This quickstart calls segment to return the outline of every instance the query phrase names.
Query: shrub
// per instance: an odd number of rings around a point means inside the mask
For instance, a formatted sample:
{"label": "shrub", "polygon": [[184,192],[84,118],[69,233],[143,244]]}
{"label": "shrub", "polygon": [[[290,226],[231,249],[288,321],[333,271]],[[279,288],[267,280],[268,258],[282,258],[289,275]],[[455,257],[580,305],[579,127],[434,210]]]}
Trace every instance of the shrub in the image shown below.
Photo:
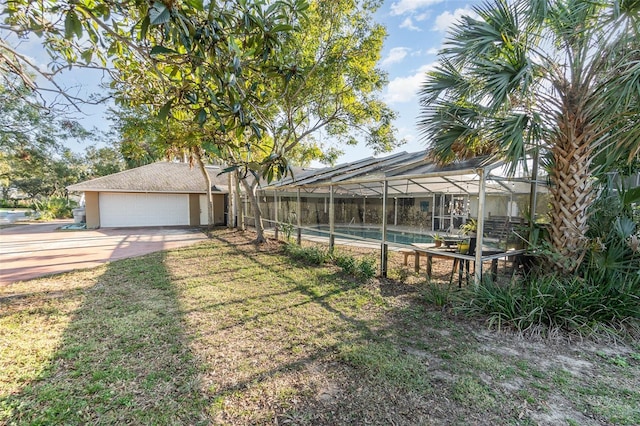
{"label": "shrub", "polygon": [[41,220],[47,220],[68,218],[72,217],[72,210],[78,204],[64,198],[53,197],[40,201],[34,202],[33,208],[38,212]]}
{"label": "shrub", "polygon": [[348,274],[355,275],[357,267],[357,263],[356,259],[352,256],[347,254],[335,253],[333,257],[333,260],[336,265],[337,266],[343,269],[344,272]]}
{"label": "shrub", "polygon": [[390,271],[391,275],[395,277],[400,283],[406,283],[409,277],[413,275],[413,271],[408,268],[409,267],[403,266],[402,267],[394,268]]}
{"label": "shrub", "polygon": [[281,223],[279,225],[284,235],[285,239],[285,241],[290,242],[295,226],[291,223]]}
{"label": "shrub", "polygon": [[[629,190],[615,186],[610,182],[605,182],[596,201],[590,209],[589,228],[583,254],[578,262],[579,266],[573,276],[564,276],[535,269],[521,281],[502,286],[486,280],[471,291],[471,301],[459,309],[471,313],[481,313],[489,316],[489,324],[496,327],[509,326],[522,331],[548,331],[554,329],[562,329],[587,334],[600,330],[617,331],[624,325],[631,323],[637,324],[640,319],[640,232],[637,221],[637,206],[640,201],[640,189],[636,188]],[[542,252],[551,255],[555,254],[546,250],[541,245]]]}
{"label": "shrub", "polygon": [[361,259],[357,262],[356,267],[356,271],[355,276],[362,280],[369,280],[376,276],[376,260],[373,258],[368,257]]}
{"label": "shrub", "polygon": [[0,208],[15,208],[19,205],[18,204],[17,200],[5,199],[1,199],[0,202]]}
{"label": "shrub", "polygon": [[640,320],[640,276],[636,271],[635,276],[630,275],[616,284],[612,282],[597,283],[583,277],[563,277],[556,275],[532,275],[524,282],[513,281],[507,285],[499,285],[487,279],[471,291],[471,298],[469,302],[458,309],[473,314],[487,314],[490,326],[499,328],[509,326],[523,332],[531,331],[542,332],[559,329],[589,334],[596,330],[603,329],[615,330],[628,321]]}
{"label": "shrub", "polygon": [[290,256],[295,259],[303,261],[307,263],[317,265],[321,265],[327,262],[330,258],[328,251],[318,247],[302,247],[295,244],[286,244],[284,247],[284,251]]}
{"label": "shrub", "polygon": [[334,253],[333,258],[334,263],[346,273],[352,275],[361,280],[367,281],[376,275],[376,260],[370,257],[366,257],[362,259],[357,259],[351,255],[338,253]]}

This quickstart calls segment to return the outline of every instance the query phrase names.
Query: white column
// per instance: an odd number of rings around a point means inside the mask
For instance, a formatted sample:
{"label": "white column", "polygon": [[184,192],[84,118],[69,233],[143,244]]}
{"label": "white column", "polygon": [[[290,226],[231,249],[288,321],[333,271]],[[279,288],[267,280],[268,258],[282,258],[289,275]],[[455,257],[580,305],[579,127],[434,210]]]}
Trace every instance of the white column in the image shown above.
{"label": "white column", "polygon": [[435,229],[435,212],[436,206],[435,207],[436,197],[435,192],[432,197],[432,208],[431,206],[432,214],[432,226],[431,228],[433,232],[437,231],[439,230]]}
{"label": "white column", "polygon": [[301,246],[301,231],[302,233],[301,226],[301,199],[300,188],[298,188],[297,191],[297,204],[296,208],[297,224],[297,244]]}
{"label": "white column", "polygon": [[363,199],[363,213],[362,224],[364,225],[366,222],[366,195]]}
{"label": "white column", "polygon": [[398,218],[398,199],[396,196],[394,199],[394,226],[397,226]]}
{"label": "white column", "polygon": [[329,248],[330,252],[333,252],[335,243],[335,221],[334,190],[333,185],[330,186],[329,209],[329,224],[330,228],[329,233]]}
{"label": "white column", "polygon": [[387,215],[386,215],[388,188],[388,181],[385,179],[383,187],[382,212],[382,225],[381,248],[381,262],[380,267],[381,271],[381,275],[384,279],[387,275],[387,246],[386,242],[387,238]]}
{"label": "white column", "polygon": [[482,257],[483,235],[485,208],[486,177],[485,169],[478,169],[479,179],[480,177],[479,188],[478,201],[477,234],[475,257],[475,281],[474,285],[477,286],[480,284],[482,277]]}
{"label": "white column", "polygon": [[274,191],[274,218],[275,234],[275,238],[278,239],[278,230],[279,232],[278,225],[278,202],[277,191]]}

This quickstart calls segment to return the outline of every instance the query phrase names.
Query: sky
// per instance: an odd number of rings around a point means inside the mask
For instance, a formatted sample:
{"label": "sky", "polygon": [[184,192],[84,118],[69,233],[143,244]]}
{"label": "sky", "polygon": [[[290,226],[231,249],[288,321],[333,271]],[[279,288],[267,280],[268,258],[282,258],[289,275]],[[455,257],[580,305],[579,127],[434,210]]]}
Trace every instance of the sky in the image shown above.
{"label": "sky", "polygon": [[[416,125],[419,109],[417,93],[425,77],[425,73],[437,62],[437,54],[449,29],[454,25],[462,15],[473,15],[472,6],[480,4],[479,0],[462,1],[458,0],[386,0],[376,13],[375,20],[386,27],[388,35],[385,42],[379,67],[388,73],[388,84],[381,95],[386,102],[398,115],[395,124],[398,138],[407,142],[393,152],[415,152],[425,149],[426,143],[419,138]],[[87,93],[94,92],[103,75],[97,71],[85,71],[73,69],[63,74],[63,84],[73,92],[85,97]],[[91,106],[83,105],[83,114],[76,116],[87,129],[96,128],[103,131],[108,130],[110,123],[105,117],[106,106]],[[367,157],[373,156],[373,151],[363,145],[344,148],[345,154],[338,159],[338,163],[350,162]],[[90,144],[86,142],[70,141],[67,146],[77,152],[82,152]],[[31,43],[38,43],[36,39]]]}
{"label": "sky", "polygon": [[[386,0],[376,15],[376,20],[386,26],[388,34],[382,54],[382,59],[379,66],[388,73],[389,82],[383,93],[383,98],[398,115],[395,125],[400,139],[405,139],[407,143],[392,152],[414,152],[426,149],[426,142],[420,139],[416,123],[419,112],[418,91],[425,78],[425,74],[437,62],[437,53],[440,49],[447,33],[463,15],[474,15],[473,7],[481,2],[477,0],[464,1],[452,0]],[[352,161],[363,157],[364,151],[369,151],[365,147],[347,148],[345,154],[339,161]],[[374,155],[368,152],[367,156]]]}

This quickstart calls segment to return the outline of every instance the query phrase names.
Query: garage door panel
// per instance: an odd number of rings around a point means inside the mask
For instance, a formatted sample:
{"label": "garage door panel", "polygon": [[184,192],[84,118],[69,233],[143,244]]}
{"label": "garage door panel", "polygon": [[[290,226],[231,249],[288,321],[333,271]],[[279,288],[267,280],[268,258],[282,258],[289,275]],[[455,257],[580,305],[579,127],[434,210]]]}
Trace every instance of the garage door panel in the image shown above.
{"label": "garage door panel", "polygon": [[189,200],[187,194],[161,194],[129,193],[101,193],[99,198],[100,210],[100,227],[131,227],[154,226],[180,226],[189,225]]}

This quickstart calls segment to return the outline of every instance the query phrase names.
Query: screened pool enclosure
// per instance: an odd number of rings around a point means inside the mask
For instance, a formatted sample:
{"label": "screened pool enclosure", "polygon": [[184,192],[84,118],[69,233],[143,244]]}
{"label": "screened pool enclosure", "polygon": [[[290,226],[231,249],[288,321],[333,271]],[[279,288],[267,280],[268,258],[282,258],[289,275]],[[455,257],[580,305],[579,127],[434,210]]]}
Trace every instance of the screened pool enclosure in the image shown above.
{"label": "screened pool enclosure", "polygon": [[[380,249],[381,275],[386,276],[386,255],[388,248],[412,248],[412,244],[432,242],[434,234],[455,235],[461,232],[460,226],[473,219],[477,222],[477,243],[480,248],[484,245],[506,246],[514,239],[518,239],[518,230],[526,227],[531,205],[535,206],[534,212],[538,215],[544,214],[547,203],[546,183],[521,173],[508,177],[502,164],[479,158],[442,167],[427,159],[424,152],[400,153],[382,158],[369,158],[328,168],[301,171],[296,174],[262,189],[258,194],[266,228],[294,230],[294,236],[325,236],[332,249],[336,239],[347,239],[376,244]],[[475,263],[482,262],[478,256]]]}

